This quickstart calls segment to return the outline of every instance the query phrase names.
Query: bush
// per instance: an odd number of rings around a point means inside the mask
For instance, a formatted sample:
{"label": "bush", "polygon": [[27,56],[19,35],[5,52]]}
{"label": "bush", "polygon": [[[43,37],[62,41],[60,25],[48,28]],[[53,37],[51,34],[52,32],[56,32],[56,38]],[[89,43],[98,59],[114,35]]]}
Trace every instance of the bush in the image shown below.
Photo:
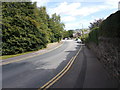
{"label": "bush", "polygon": [[95,28],[92,29],[92,30],[85,39],[86,44],[87,43],[89,42],[93,42],[97,44],[98,44],[98,36],[99,38],[98,33],[99,28],[97,27]]}

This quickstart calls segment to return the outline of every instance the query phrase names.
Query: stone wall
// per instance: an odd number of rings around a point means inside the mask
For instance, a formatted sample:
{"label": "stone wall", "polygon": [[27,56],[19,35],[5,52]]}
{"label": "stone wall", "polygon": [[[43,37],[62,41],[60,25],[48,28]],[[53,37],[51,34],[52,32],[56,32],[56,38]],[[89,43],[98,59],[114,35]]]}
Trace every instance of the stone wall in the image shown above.
{"label": "stone wall", "polygon": [[110,39],[112,38],[101,38],[103,37],[99,38],[99,44],[97,45],[94,43],[88,43],[87,46],[92,50],[93,50],[96,55],[100,61],[102,63],[103,63],[104,66],[107,71],[109,72],[110,76],[115,77],[120,83],[120,39],[116,38],[112,39],[114,38]]}

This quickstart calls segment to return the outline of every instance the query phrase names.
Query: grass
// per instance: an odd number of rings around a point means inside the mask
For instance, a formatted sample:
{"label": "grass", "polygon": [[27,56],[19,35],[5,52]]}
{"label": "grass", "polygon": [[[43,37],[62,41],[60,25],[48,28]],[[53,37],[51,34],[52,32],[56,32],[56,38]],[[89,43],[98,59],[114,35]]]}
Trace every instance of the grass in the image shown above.
{"label": "grass", "polygon": [[8,55],[0,56],[0,59],[5,59],[14,57],[27,54],[29,53],[36,52],[34,51],[31,51],[23,53],[12,55]]}
{"label": "grass", "polygon": [[[29,51],[27,52],[18,54],[12,55],[8,55],[0,56],[0,60],[3,59],[11,58],[14,57],[27,54],[30,53],[37,52],[35,51]],[[50,43],[46,46],[50,47],[49,46],[54,44],[54,43]],[[58,42],[54,42],[56,43]],[[44,47],[43,49],[45,49]],[[41,48],[40,50],[42,50]]]}

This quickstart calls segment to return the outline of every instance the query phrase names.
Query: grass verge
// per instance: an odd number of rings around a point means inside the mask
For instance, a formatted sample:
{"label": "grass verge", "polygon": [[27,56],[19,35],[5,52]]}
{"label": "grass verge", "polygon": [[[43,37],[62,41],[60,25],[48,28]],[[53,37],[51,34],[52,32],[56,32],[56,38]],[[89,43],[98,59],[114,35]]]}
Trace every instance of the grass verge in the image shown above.
{"label": "grass verge", "polygon": [[[27,54],[35,52],[37,51],[28,51],[29,52],[26,52],[18,54],[12,55],[8,55],[0,56],[0,60],[1,60],[14,57]],[[46,46],[49,47],[52,45],[58,43],[56,42],[54,43],[50,43]],[[41,50],[43,49],[40,49],[40,51]],[[44,49],[46,48],[42,48]],[[38,49],[37,52],[38,51],[39,51]]]}
{"label": "grass verge", "polygon": [[22,53],[14,55],[8,55],[0,56],[0,59],[3,59],[1,60],[14,57],[26,54],[31,53],[36,51],[30,51],[28,52]]}

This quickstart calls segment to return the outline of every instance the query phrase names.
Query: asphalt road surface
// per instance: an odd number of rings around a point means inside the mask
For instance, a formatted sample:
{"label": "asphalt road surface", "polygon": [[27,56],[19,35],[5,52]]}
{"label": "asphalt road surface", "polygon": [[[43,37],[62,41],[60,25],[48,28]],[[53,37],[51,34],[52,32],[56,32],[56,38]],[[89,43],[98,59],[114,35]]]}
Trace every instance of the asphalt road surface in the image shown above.
{"label": "asphalt road surface", "polygon": [[[77,55],[77,57],[73,60],[75,60],[73,64],[69,70],[58,80],[49,88],[118,88],[118,85],[116,80],[112,79],[111,78],[103,67],[103,65],[102,65],[94,54],[93,52],[92,52],[85,46],[79,43],[75,43],[77,42],[73,40],[67,40],[65,41],[64,41],[63,45],[58,48],[46,53],[45,54],[33,57],[26,60],[21,61],[12,63],[5,65],[2,66],[2,84],[3,88],[39,88],[45,84],[60,72],[67,64],[71,59],[74,55],[75,56],[79,49],[81,50]],[[79,48],[83,47],[82,48],[82,49]]]}
{"label": "asphalt road surface", "polygon": [[79,45],[81,44],[74,42],[76,41],[70,40],[66,40],[61,47],[58,48],[45,54],[33,57],[26,60],[21,61],[12,63],[5,65],[2,66],[2,88],[38,88],[45,84],[47,82],[62,70],[69,61],[77,52],[81,46]]}

